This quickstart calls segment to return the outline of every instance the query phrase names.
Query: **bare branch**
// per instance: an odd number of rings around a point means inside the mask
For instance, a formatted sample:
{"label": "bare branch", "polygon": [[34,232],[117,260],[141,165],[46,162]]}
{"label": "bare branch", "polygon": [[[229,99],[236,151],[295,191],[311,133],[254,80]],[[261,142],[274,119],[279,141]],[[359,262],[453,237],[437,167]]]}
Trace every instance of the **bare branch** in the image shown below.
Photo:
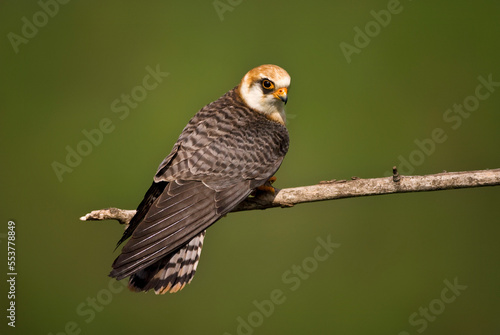
{"label": "bare branch", "polygon": [[[401,193],[435,191],[500,185],[500,169],[457,172],[445,172],[437,174],[421,176],[400,176],[395,166],[392,177],[365,179],[354,177],[349,180],[335,180],[322,182],[316,185],[276,190],[275,196],[269,193],[258,194],[257,196],[248,198],[235,208],[232,212],[279,207],[291,207],[297,204],[311,202],[357,197]],[[123,210],[115,208],[108,208],[94,211],[80,218],[82,220],[100,220],[115,219],[123,223],[128,223],[134,214],[136,210]]]}
{"label": "bare branch", "polygon": [[84,216],[80,217],[80,220],[84,221],[97,220],[112,220],[110,219],[118,220],[122,224],[128,224],[137,211],[135,210],[126,210],[115,208],[105,208],[107,209],[95,210],[89,213]]}

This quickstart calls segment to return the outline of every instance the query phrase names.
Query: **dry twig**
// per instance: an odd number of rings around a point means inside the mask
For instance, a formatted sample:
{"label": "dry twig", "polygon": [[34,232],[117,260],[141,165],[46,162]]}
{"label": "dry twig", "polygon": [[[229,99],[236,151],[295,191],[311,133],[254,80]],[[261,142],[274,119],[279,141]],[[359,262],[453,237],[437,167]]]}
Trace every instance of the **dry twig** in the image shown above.
{"label": "dry twig", "polygon": [[[421,192],[500,185],[500,169],[457,172],[446,172],[437,174],[420,176],[400,176],[395,166],[392,177],[365,179],[354,177],[350,180],[335,180],[324,182],[316,185],[276,190],[275,196],[267,193],[248,198],[236,207],[232,212],[279,207],[291,207],[297,204],[311,202],[366,196],[400,193]],[[136,211],[113,208],[92,211],[79,219],[84,220],[102,220],[115,219],[123,223],[128,223]]]}

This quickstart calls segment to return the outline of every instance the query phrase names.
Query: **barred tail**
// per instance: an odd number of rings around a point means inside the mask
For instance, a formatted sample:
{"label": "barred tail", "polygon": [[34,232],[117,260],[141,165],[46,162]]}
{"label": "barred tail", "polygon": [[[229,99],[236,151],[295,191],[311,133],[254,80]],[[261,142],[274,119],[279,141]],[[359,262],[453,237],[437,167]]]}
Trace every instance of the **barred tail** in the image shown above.
{"label": "barred tail", "polygon": [[185,245],[156,262],[130,276],[128,287],[133,291],[147,291],[154,288],[156,294],[163,294],[169,292],[174,293],[182,289],[185,285],[190,283],[194,276],[199,261],[205,235],[206,231],[203,231],[192,239]]}

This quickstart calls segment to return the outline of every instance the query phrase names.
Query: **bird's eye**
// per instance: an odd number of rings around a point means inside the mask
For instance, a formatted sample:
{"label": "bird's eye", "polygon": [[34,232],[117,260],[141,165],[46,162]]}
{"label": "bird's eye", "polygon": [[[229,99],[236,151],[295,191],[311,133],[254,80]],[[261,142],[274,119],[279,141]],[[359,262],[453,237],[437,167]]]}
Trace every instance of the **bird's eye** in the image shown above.
{"label": "bird's eye", "polygon": [[262,87],[267,90],[273,89],[274,88],[274,84],[269,80],[268,79],[264,79],[262,82]]}

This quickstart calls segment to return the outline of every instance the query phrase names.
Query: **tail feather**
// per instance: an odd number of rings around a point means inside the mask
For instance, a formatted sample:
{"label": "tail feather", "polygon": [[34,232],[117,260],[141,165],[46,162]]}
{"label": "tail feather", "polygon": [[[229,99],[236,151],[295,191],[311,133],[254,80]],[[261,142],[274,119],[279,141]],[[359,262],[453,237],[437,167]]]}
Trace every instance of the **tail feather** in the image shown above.
{"label": "tail feather", "polygon": [[147,291],[154,288],[156,294],[163,294],[169,292],[174,293],[182,289],[185,285],[190,283],[194,276],[200,257],[206,231],[203,231],[192,239],[185,245],[154,263],[130,276],[128,287],[131,291]]}

